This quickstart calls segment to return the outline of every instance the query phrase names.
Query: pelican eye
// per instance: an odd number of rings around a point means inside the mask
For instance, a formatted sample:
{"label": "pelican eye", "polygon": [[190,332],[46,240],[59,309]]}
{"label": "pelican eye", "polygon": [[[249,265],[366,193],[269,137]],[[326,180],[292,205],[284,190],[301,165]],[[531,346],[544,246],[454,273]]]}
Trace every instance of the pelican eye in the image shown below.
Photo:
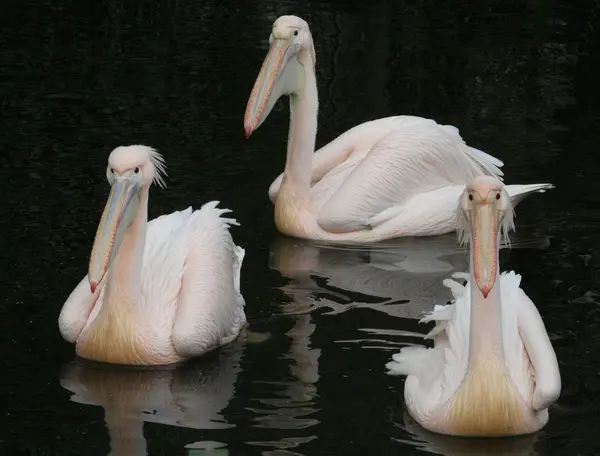
{"label": "pelican eye", "polygon": [[134,169],[134,173],[137,173],[135,174],[139,173],[139,167],[137,167]]}
{"label": "pelican eye", "polygon": [[473,201],[473,195],[471,194],[468,195],[470,201]]}
{"label": "pelican eye", "polygon": [[496,200],[499,200],[500,199],[500,195],[498,192],[496,195]]}

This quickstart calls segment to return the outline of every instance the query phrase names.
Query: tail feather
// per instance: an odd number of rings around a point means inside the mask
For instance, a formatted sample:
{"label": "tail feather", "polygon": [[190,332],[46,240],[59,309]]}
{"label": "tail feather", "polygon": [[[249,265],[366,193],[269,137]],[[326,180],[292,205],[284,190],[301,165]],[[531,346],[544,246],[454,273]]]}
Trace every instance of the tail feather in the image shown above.
{"label": "tail feather", "polygon": [[198,212],[199,216],[203,217],[215,224],[220,224],[223,235],[227,237],[227,241],[231,247],[233,255],[233,273],[234,289],[241,300],[243,300],[240,283],[241,277],[241,271],[243,260],[245,256],[245,250],[241,247],[236,245],[229,231],[230,226],[240,226],[235,218],[223,216],[232,212],[230,209],[217,207],[220,201],[210,201],[203,205]]}
{"label": "tail feather", "polygon": [[234,245],[234,260],[233,264],[234,272],[234,287],[237,293],[241,295],[240,279],[241,275],[241,271],[243,260],[245,256],[245,251],[242,247]]}
{"label": "tail feather", "polygon": [[528,196],[533,193],[543,193],[548,190],[555,188],[554,184],[546,183],[540,184],[521,184],[507,185],[506,189],[511,199],[513,206],[514,207],[524,199]]}

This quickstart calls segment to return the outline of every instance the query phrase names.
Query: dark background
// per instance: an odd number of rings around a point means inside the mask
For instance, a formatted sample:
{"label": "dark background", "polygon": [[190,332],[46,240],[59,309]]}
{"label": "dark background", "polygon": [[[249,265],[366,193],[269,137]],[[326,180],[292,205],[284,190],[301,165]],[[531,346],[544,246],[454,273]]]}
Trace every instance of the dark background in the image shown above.
{"label": "dark background", "polygon": [[[318,147],[360,122],[395,114],[419,115],[457,126],[468,143],[503,159],[506,183],[553,182],[557,189],[530,198],[517,208],[517,236],[535,243],[502,253],[502,267],[523,274],[522,286],[541,311],[560,361],[564,389],[547,427],[531,441],[516,442],[517,449],[485,443],[471,454],[600,455],[598,439],[600,342],[599,271],[600,94],[597,69],[600,65],[599,5],[596,1],[370,1],[200,0],[61,2],[40,0],[0,5],[0,182],[2,234],[0,247],[0,455],[108,455],[112,438],[115,455],[205,454],[184,446],[197,441],[226,442],[230,455],[314,455],[461,454],[454,441],[413,434],[404,427],[401,405],[404,380],[385,375],[385,363],[400,344],[417,340],[402,331],[424,331],[427,327],[415,323],[418,312],[450,298],[440,283],[449,273],[438,268],[466,269],[465,253],[455,248],[453,235],[430,241],[388,243],[374,248],[339,250],[308,245],[276,236],[266,189],[283,168],[289,118],[287,101],[282,100],[262,127],[248,141],[243,138],[243,117],[246,101],[265,54],[272,22],[281,14],[297,14],[309,22],[315,42],[320,100]],[[108,155],[115,146],[134,143],[150,144],[164,154],[168,167],[168,188],[151,191],[150,218],[215,199],[232,209],[241,226],[233,229],[234,240],[247,250],[241,281],[251,330],[268,335],[263,343],[238,343],[240,363],[225,353],[192,366],[191,371],[136,374],[77,366],[75,385],[94,394],[88,405],[69,400],[72,393],[60,384],[75,349],[61,339],[56,322],[62,305],[86,271],[91,245],[108,190],[104,173]],[[218,430],[204,424],[182,425],[146,403],[179,385],[188,396],[207,398],[191,407],[201,414],[217,386],[235,385],[219,415],[231,428]],[[408,258],[424,258],[436,273],[410,275],[397,266]],[[166,424],[145,424],[145,438],[131,430],[143,419],[161,421]],[[229,375],[221,373],[222,366],[234,366]],[[173,403],[169,395],[154,402]]]}

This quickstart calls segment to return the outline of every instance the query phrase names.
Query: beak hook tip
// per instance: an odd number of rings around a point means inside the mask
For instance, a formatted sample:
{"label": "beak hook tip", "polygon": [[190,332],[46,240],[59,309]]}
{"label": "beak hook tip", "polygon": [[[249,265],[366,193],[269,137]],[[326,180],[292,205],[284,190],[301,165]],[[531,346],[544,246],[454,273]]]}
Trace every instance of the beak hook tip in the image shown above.
{"label": "beak hook tip", "polygon": [[95,291],[97,287],[97,282],[93,281],[91,281],[90,284],[90,289],[92,293],[92,295]]}
{"label": "beak hook tip", "polygon": [[490,290],[488,286],[483,286],[481,292],[482,290],[482,292],[484,299],[487,299],[487,297],[489,293]]}

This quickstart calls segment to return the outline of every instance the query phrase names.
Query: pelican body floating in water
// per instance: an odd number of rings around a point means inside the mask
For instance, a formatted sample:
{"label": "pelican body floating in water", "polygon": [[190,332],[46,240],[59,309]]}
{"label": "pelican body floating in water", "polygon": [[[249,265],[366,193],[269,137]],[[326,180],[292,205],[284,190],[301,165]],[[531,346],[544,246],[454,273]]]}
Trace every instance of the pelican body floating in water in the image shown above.
{"label": "pelican body floating in water", "polygon": [[217,208],[218,202],[210,202],[193,212],[192,207],[147,221],[149,189],[153,182],[164,188],[165,163],[162,156],[150,147],[135,145],[114,149],[108,158],[107,176],[111,191],[97,231],[90,259],[88,274],[73,291],[65,303],[59,317],[59,328],[64,339],[76,344],[76,352],[80,357],[105,363],[139,365],[167,365],[198,356],[235,340],[246,323],[244,309],[245,303],[240,291],[240,273],[245,251],[235,245],[229,231],[230,225],[238,225],[237,220],[221,217],[230,210]]}
{"label": "pelican body floating in water", "polygon": [[513,208],[505,186],[496,178],[482,175],[469,183],[459,201],[459,231],[463,242],[470,241],[470,274],[455,274],[454,277],[468,279],[464,286],[449,278],[443,282],[451,291],[456,301],[451,305],[438,306],[421,321],[435,321],[435,327],[425,338],[434,338],[434,348],[405,347],[386,365],[391,375],[407,375],[404,394],[407,408],[411,416],[427,430],[442,434],[477,437],[493,437],[530,434],[544,427],[549,418],[548,408],[560,396],[561,380],[556,356],[537,308],[520,287],[521,277],[512,271],[499,274],[499,248],[501,235],[513,228]]}
{"label": "pelican body floating in water", "polygon": [[[270,186],[269,196],[274,205],[274,218],[277,229],[284,234],[300,238],[340,241],[371,242],[405,236],[424,236],[445,234],[455,230],[454,217],[455,204],[467,182],[480,175],[502,176],[501,161],[466,144],[455,127],[438,124],[433,120],[409,116],[394,116],[363,123],[349,130],[315,153],[317,125],[318,97],[315,70],[316,57],[312,37],[307,23],[297,16],[281,16],[274,22],[270,39],[270,47],[247,103],[244,121],[246,138],[264,122],[281,95],[289,95],[291,116],[285,169]],[[508,185],[506,190],[515,204],[531,193],[552,188],[552,184]]]}

